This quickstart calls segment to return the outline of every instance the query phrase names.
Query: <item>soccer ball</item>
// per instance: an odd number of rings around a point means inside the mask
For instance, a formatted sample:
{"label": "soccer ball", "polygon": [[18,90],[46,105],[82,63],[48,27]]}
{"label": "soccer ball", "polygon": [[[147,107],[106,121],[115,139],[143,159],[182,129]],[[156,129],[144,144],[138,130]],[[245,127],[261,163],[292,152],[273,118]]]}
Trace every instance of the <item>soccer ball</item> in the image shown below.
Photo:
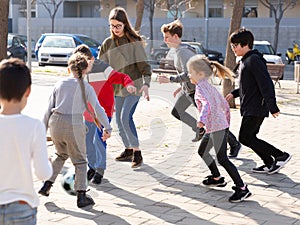
{"label": "soccer ball", "polygon": [[61,183],[63,188],[68,194],[72,195],[76,195],[76,192],[74,187],[75,179],[75,172],[72,170],[68,170],[63,176],[62,183]]}

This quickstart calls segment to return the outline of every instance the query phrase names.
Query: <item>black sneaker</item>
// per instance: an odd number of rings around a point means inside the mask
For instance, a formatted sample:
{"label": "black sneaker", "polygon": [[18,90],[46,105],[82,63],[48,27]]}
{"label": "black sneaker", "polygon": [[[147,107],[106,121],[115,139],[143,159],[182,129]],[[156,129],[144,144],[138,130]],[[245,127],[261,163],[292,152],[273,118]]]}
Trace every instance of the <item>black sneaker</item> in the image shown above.
{"label": "black sneaker", "polygon": [[282,156],[278,157],[276,157],[274,162],[271,168],[268,172],[268,174],[273,174],[279,172],[280,169],[284,167],[287,162],[291,159],[291,155],[285,152],[284,152]]}
{"label": "black sneaker", "polygon": [[192,141],[193,142],[197,142],[201,140],[205,133],[205,129],[203,128],[197,128],[196,132],[196,136],[195,137]]}
{"label": "black sneaker", "polygon": [[96,185],[101,184],[103,176],[97,172],[96,172],[93,178],[92,183],[94,184],[98,184]]}
{"label": "black sneaker", "polygon": [[50,193],[50,190],[53,185],[53,182],[49,181],[45,181],[43,186],[39,191],[38,193],[44,196],[48,197]]}
{"label": "black sneaker", "polygon": [[270,169],[270,167],[269,169],[266,165],[262,165],[262,166],[254,168],[253,167],[251,171],[255,173],[268,174]]}
{"label": "black sneaker", "polygon": [[237,157],[238,154],[242,147],[242,145],[238,142],[236,145],[230,148],[230,152],[228,156],[229,158],[233,158]]}
{"label": "black sneaker", "polygon": [[94,176],[96,171],[94,169],[90,168],[87,173],[87,177],[88,181],[92,180],[92,179]]}
{"label": "black sneaker", "polygon": [[115,160],[118,161],[128,161],[128,162],[132,161],[133,155],[133,149],[125,149],[125,151],[124,151],[118,156],[117,156]]}
{"label": "black sneaker", "polygon": [[77,206],[78,208],[82,208],[87,206],[91,206],[95,204],[94,200],[88,195],[86,195],[86,191],[77,191]]}
{"label": "black sneaker", "polygon": [[225,178],[223,177],[219,178],[221,179],[215,180],[212,175],[208,175],[210,176],[207,176],[205,180],[204,179],[202,183],[207,186],[221,187],[225,187],[227,184],[227,182],[225,182]]}
{"label": "black sneaker", "polygon": [[252,195],[250,191],[249,192],[248,188],[246,184],[245,190],[244,190],[239,187],[237,187],[235,186],[231,188],[235,191],[234,193],[229,199],[229,201],[235,203],[244,201],[244,200]]}

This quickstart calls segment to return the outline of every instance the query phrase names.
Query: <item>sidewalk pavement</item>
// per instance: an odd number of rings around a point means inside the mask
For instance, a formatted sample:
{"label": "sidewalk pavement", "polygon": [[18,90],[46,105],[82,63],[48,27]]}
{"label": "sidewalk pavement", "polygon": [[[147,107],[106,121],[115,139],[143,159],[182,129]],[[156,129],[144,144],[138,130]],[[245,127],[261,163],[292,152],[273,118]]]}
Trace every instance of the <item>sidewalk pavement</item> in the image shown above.
{"label": "sidewalk pavement", "polygon": [[[209,225],[229,224],[236,225],[300,225],[300,168],[299,155],[300,107],[299,94],[296,94],[296,84],[292,81],[281,81],[282,89],[276,88],[276,92],[281,114],[277,119],[270,117],[266,119],[261,129],[259,137],[292,154],[292,159],[277,175],[253,174],[250,169],[263,163],[258,158],[248,147],[243,147],[237,159],[231,160],[237,167],[243,179],[248,185],[253,195],[244,202],[234,204],[227,201],[232,192],[231,187],[233,183],[227,173],[220,167],[221,173],[229,183],[225,188],[207,188],[200,184],[202,179],[210,173],[198,155],[197,150],[198,143],[192,143],[193,132],[170,114],[173,104],[172,90],[177,86],[173,84],[160,84],[152,82],[150,93],[151,97],[150,102],[141,99],[134,117],[140,139],[144,162],[141,168],[133,170],[130,163],[117,162],[113,159],[124,149],[117,134],[115,120],[111,123],[115,130],[108,142],[107,161],[107,168],[102,184],[98,186],[91,184],[89,193],[94,199],[96,203],[94,207],[89,209],[80,209],[76,207],[76,197],[68,195],[62,188],[60,174],[52,189],[49,197],[41,196],[38,211],[38,224],[44,225],[61,224],[101,225],[144,224],[150,225],[169,224],[194,225],[194,224]],[[45,108],[52,85],[60,77],[39,75],[33,75],[33,81],[32,94],[24,113],[41,118]],[[237,136],[241,119],[238,109],[232,109],[232,118],[231,131]],[[54,146],[49,142],[49,154],[53,159],[55,155]],[[42,185],[41,181],[35,180],[34,185],[37,191]],[[196,109],[191,107],[190,112],[196,116]],[[66,167],[72,167],[71,163],[67,160]]]}

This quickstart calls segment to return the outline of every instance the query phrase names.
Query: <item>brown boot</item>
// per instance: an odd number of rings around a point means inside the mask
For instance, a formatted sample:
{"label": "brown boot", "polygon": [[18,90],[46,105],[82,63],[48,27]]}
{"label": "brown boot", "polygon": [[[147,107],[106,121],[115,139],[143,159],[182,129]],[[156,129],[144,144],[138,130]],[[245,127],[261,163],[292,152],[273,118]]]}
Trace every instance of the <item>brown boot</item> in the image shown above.
{"label": "brown boot", "polygon": [[115,160],[118,161],[128,161],[128,162],[132,161],[133,153],[133,149],[125,149],[125,151],[124,151],[118,156],[117,156]]}
{"label": "brown boot", "polygon": [[142,154],[141,156],[141,151],[134,151],[133,153],[132,164],[132,168],[136,168],[141,166],[143,161]]}
{"label": "brown boot", "polygon": [[39,191],[38,193],[44,196],[47,196],[48,198],[50,191],[50,190],[53,184],[53,182],[49,181],[45,181],[43,186]]}
{"label": "brown boot", "polygon": [[94,205],[95,203],[93,199],[88,195],[86,195],[86,191],[82,191],[84,190],[80,191],[77,191],[77,204],[78,208],[86,207],[87,206]]}

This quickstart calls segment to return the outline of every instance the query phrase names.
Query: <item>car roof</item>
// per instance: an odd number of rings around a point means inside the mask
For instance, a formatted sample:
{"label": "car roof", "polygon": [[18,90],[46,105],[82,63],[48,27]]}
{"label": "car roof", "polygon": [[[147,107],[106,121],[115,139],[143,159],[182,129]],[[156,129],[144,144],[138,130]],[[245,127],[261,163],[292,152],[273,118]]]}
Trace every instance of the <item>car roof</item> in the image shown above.
{"label": "car roof", "polygon": [[87,35],[81,34],[77,34],[63,33],[45,33],[41,35],[50,36],[72,36],[70,37],[78,36],[89,37]]}
{"label": "car roof", "polygon": [[254,43],[254,44],[258,44],[257,45],[259,44],[264,45],[271,45],[270,42],[266,41],[259,41],[255,40]]}

